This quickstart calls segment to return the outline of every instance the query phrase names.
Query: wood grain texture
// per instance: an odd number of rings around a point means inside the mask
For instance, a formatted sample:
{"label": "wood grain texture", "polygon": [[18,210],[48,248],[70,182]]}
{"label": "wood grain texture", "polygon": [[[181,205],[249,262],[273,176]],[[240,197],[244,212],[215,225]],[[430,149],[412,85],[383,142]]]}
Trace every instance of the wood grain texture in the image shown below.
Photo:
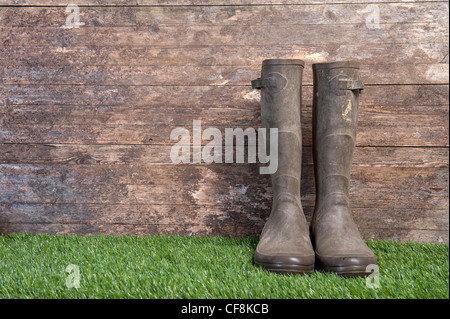
{"label": "wood grain texture", "polygon": [[[116,86],[111,87],[77,86],[46,86],[44,90],[41,86],[21,86],[15,85],[0,88],[0,97],[6,104],[0,106],[0,142],[15,143],[130,144],[174,144],[170,140],[170,132],[177,127],[184,127],[192,131],[192,124],[194,119],[202,120],[202,128],[217,127],[224,133],[225,128],[260,127],[260,116],[259,93],[247,87],[226,87],[208,86],[204,87]],[[448,86],[367,86],[361,98],[357,145],[362,146],[448,146]],[[303,91],[302,125],[304,145],[311,145],[312,133],[311,121],[312,87],[305,87]]]}
{"label": "wood grain texture", "polygon": [[[174,6],[188,6],[192,5],[205,6],[228,5],[280,5],[295,4],[299,5],[304,4],[319,4],[328,3],[326,4],[342,3],[342,0],[304,0],[300,3],[296,0],[235,0],[231,2],[222,0],[150,0],[131,0],[127,1],[119,0],[77,0],[71,2],[81,6],[117,6],[121,7],[136,6],[163,6],[167,5]],[[65,6],[68,4],[64,4],[57,0],[0,0],[0,5],[5,6]],[[396,3],[408,3],[423,2],[419,0],[397,0]],[[379,3],[392,2],[391,0],[372,0],[371,3]],[[366,0],[352,0],[351,4],[366,3]],[[427,0],[427,2],[442,2],[442,0]]]}
{"label": "wood grain texture", "polygon": [[82,63],[83,66],[157,66],[163,64],[170,66],[191,66],[195,65],[204,66],[257,66],[259,61],[264,57],[276,56],[282,58],[289,58],[296,55],[301,56],[306,61],[307,65],[304,72],[308,72],[308,64],[328,60],[340,60],[353,59],[356,51],[361,56],[358,60],[362,62],[365,69],[372,65],[383,64],[394,66],[400,63],[410,67],[409,64],[445,64],[448,60],[448,43],[425,43],[420,44],[394,43],[384,46],[377,44],[363,44],[354,43],[303,45],[283,45],[272,46],[263,44],[252,46],[222,45],[217,46],[199,45],[186,48],[182,47],[146,45],[132,47],[124,46],[102,47],[100,43],[93,47],[50,47],[45,45],[36,47],[20,46],[0,46],[0,61],[4,61],[6,66],[72,66]]}
{"label": "wood grain texture", "polygon": [[[0,144],[0,164],[47,164],[51,165],[68,164],[103,164],[126,165],[142,163],[163,165],[171,164],[170,153],[172,145],[117,145],[113,144],[109,145],[63,144]],[[406,167],[427,168],[431,167],[446,168],[448,164],[448,148],[410,147],[356,147],[353,160],[354,165],[373,168],[382,167]],[[312,165],[312,148],[304,145],[302,149],[303,155],[302,161],[303,165]],[[245,153],[249,150],[244,147]],[[191,162],[190,165],[198,165]]]}
{"label": "wood grain texture", "polygon": [[[437,43],[445,43],[445,38],[448,34],[448,27],[438,25],[432,26],[428,23],[418,23],[416,24],[391,24],[388,29],[369,30],[364,24],[349,24],[339,25],[341,37],[334,34],[337,26],[331,25],[316,25],[304,28],[310,32],[303,32],[299,26],[289,24],[283,27],[283,32],[271,25],[244,26],[240,25],[213,25],[209,26],[199,25],[169,25],[161,26],[156,30],[137,30],[133,27],[92,27],[68,29],[57,27],[42,27],[36,29],[32,27],[0,27],[0,41],[5,46],[50,46],[56,49],[84,46],[88,47],[105,46],[119,47],[124,46],[134,47],[151,46],[163,47],[167,46],[194,47],[203,45],[216,46],[222,46],[232,43],[236,46],[258,46],[262,44],[268,46],[333,45],[338,46],[342,43],[376,45],[404,44]],[[316,58],[326,58],[326,52],[316,52]],[[291,56],[304,58],[302,52],[292,52]],[[235,38],[232,34],[238,34],[241,36]]]}
{"label": "wood grain texture", "polygon": [[[257,197],[262,196],[259,192],[267,185],[268,178],[259,175],[258,164],[237,164],[233,165],[213,164],[203,166],[170,164],[166,166],[162,165],[85,165],[74,167],[70,165],[19,165],[1,164],[0,169],[1,174],[0,183],[2,187],[1,202],[54,203],[122,203],[137,204],[141,203],[158,205],[167,203],[178,204],[197,204],[202,205],[219,204],[222,196],[233,201],[232,195],[228,198],[230,187],[239,187],[251,182],[256,183]],[[415,207],[445,209],[448,204],[448,188],[444,184],[449,181],[445,173],[447,167],[423,167],[419,168],[403,167],[377,167],[372,169],[355,165],[352,171],[352,200],[367,207],[397,207],[402,208]],[[302,186],[304,205],[314,206],[314,180],[312,167],[304,167],[302,174]],[[251,202],[257,205],[257,198]]]}
{"label": "wood grain texture", "polygon": [[[292,5],[242,5],[230,2],[224,5],[180,7],[176,5],[147,7],[143,6],[128,6],[126,1],[123,6],[100,6],[80,8],[80,21],[85,21],[83,27],[124,26],[173,25],[183,25],[187,23],[201,25],[241,25],[268,24],[285,25],[292,21],[294,25],[317,24],[341,24],[364,23],[369,11],[365,2],[360,3],[354,2],[347,4],[343,2],[336,4],[323,2],[319,4],[308,4],[306,0]],[[428,22],[445,24],[447,18],[444,12],[448,9],[448,5],[445,1],[435,2],[423,2],[419,5],[412,3],[388,2],[377,5],[381,17],[380,24],[403,23],[421,23]],[[59,27],[64,24],[68,15],[63,8],[54,6],[40,7],[32,6],[19,9],[4,7],[0,9],[0,25],[14,27],[31,25],[35,27],[52,26]]]}
{"label": "wood grain texture", "polygon": [[[201,234],[221,233],[236,236],[256,235],[261,229],[270,211],[271,199],[271,188],[268,178],[259,176],[255,165],[130,165],[73,165],[0,165],[2,192],[1,203],[9,203],[2,206],[2,217],[5,225],[35,222],[41,224],[69,224],[73,227],[84,228],[86,233],[94,232],[96,224],[106,229],[108,224],[121,224],[130,229],[134,224],[138,227],[163,226],[169,224],[186,229],[190,226]],[[363,165],[354,164],[352,171],[351,194],[355,218],[360,227],[367,228],[366,233],[373,237],[385,234],[387,228],[392,233],[392,228],[411,231],[427,229],[440,232],[445,230],[448,215],[443,213],[448,205],[448,187],[442,186],[448,183],[447,166],[443,163],[436,167],[374,166],[369,170],[365,161]],[[314,204],[314,182],[311,164],[304,164],[302,178],[302,201],[306,216],[310,219]]]}
{"label": "wood grain texture", "polygon": [[[366,85],[361,97],[357,138],[350,189],[353,215],[365,239],[391,238],[404,241],[448,242],[449,175],[448,22],[448,3],[440,1],[354,1],[347,3],[335,0],[320,1],[268,0],[247,1],[193,0],[75,1],[80,7],[80,28],[66,27],[66,5],[54,0],[0,0],[0,233],[18,232],[96,234],[158,234],[258,236],[270,211],[272,192],[269,176],[259,174],[259,164],[172,164],[170,158],[170,133],[176,127],[192,128],[192,120],[202,120],[202,128],[218,127],[224,135],[225,128],[258,128],[260,124],[259,92],[250,89],[250,81],[259,76],[262,60],[268,57],[305,59],[302,119],[303,146],[302,173],[302,202],[308,222],[314,209],[315,191],[311,145],[312,63],[353,59],[361,62],[361,77]],[[370,18],[376,8],[380,14],[379,24]]]}
{"label": "wood grain texture", "polygon": [[[85,67],[78,65],[74,66],[38,66],[34,67],[26,66],[12,66],[4,68],[0,71],[0,82],[9,85],[13,84],[24,85],[36,84],[43,85],[105,85],[109,86],[120,85],[172,86],[217,85],[246,85],[252,79],[256,78],[260,72],[259,66],[251,67],[221,66],[169,66],[165,65],[157,66],[89,66]],[[429,84],[448,84],[448,64],[418,64],[397,64],[369,65],[362,65],[360,73],[366,84],[416,84],[420,83]],[[304,85],[312,84],[312,74],[308,70],[305,74]]]}

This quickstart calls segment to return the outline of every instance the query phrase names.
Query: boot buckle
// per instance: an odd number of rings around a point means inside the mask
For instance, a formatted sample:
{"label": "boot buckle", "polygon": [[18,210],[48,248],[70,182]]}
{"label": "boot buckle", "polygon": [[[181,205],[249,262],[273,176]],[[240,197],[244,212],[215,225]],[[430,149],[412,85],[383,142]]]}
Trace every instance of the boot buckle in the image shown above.
{"label": "boot buckle", "polygon": [[252,80],[251,82],[253,90],[254,89],[260,89],[264,88],[266,89],[268,93],[272,93],[273,94],[281,91],[287,86],[288,82],[288,81],[283,74],[276,72],[272,72],[264,76],[264,78],[257,78],[256,80]]}
{"label": "boot buckle", "polygon": [[331,87],[332,91],[334,91],[336,95],[345,95],[347,90],[348,91],[354,91],[358,90],[359,91],[363,89],[364,85],[362,81],[360,80],[355,80],[344,78],[337,77],[332,81],[331,82]]}
{"label": "boot buckle", "polygon": [[252,89],[261,89],[262,87],[262,82],[261,78],[257,78],[257,79],[251,81]]}

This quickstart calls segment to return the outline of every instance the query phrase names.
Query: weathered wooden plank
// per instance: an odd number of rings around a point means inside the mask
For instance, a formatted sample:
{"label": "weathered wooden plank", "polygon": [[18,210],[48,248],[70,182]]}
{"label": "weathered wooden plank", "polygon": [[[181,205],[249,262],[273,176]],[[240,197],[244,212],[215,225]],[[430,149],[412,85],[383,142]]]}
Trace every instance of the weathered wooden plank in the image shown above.
{"label": "weathered wooden plank", "polygon": [[[259,91],[250,89],[250,83],[245,86],[139,86],[99,86],[49,85],[44,86],[36,85],[0,85],[0,106],[11,105],[66,105],[75,109],[79,106],[114,106],[153,107],[157,105],[162,105],[179,109],[195,108],[207,106],[247,108],[252,104],[251,108],[259,108]],[[374,85],[366,86],[360,99],[360,106],[449,106],[448,94],[449,85],[396,85],[382,86]],[[303,105],[307,107],[312,105],[312,87],[304,84],[302,97]]]}
{"label": "weathered wooden plank", "polygon": [[[52,166],[34,165],[16,165],[0,164],[0,203],[95,203],[148,204],[215,205],[228,209],[234,207],[240,211],[244,202],[248,209],[258,210],[267,203],[269,178],[265,175],[259,175],[258,164],[245,164],[235,165],[215,164],[194,166],[184,165],[151,165],[139,164],[127,166],[121,165],[56,165]],[[409,167],[378,167],[370,169],[353,165],[352,170],[351,195],[353,207],[402,209],[415,208],[445,210],[448,206],[448,167],[413,168]],[[302,176],[302,199],[305,206],[313,207],[314,203],[314,179],[312,165],[304,165]]]}
{"label": "weathered wooden plank", "polygon": [[434,210],[401,210],[391,209],[393,210],[370,208],[371,209],[360,208],[356,208],[352,211],[354,216],[355,221],[364,228],[369,230],[370,229],[390,230],[392,233],[396,230],[437,230],[444,231],[448,229],[449,216],[444,211]]}
{"label": "weathered wooden plank", "polygon": [[[161,225],[149,224],[145,225],[115,224],[100,224],[94,225],[85,223],[83,224],[62,224],[54,223],[50,224],[28,223],[0,223],[0,232],[5,234],[12,233],[52,234],[79,234],[84,235],[95,234],[118,235],[152,235],[156,234],[163,235],[206,235],[209,233],[200,226],[193,224],[175,224]],[[222,230],[224,235],[230,236],[230,234],[235,233],[232,229],[227,232],[226,228]]]}
{"label": "weathered wooden plank", "polygon": [[[365,145],[372,146],[382,145],[413,146],[425,145],[432,146],[448,146],[448,134],[441,135],[448,130],[448,107],[434,108],[434,111],[441,114],[439,119],[433,115],[428,116],[427,108],[392,108],[384,107],[379,109],[375,108],[368,108],[360,107],[361,112],[366,114],[359,116],[357,139],[357,144],[361,146]],[[389,118],[397,120],[395,124],[390,122]]]}
{"label": "weathered wooden plank", "polygon": [[[87,234],[94,233],[123,233],[126,229],[128,233],[141,235],[152,234],[187,234],[191,235],[222,234],[230,236],[242,236],[257,235],[264,222],[262,216],[241,216],[240,221],[230,217],[223,211],[218,210],[213,207],[189,207],[185,205],[118,205],[114,206],[110,205],[86,204],[55,205],[41,204],[34,205],[24,204],[14,204],[6,207],[0,203],[0,231],[6,232],[12,229],[33,224],[39,225],[39,232],[52,230],[57,224],[60,228],[59,233],[63,232]],[[207,218],[216,221],[209,224],[204,224]],[[247,227],[245,232],[243,226]],[[236,228],[241,230],[236,232]]]}
{"label": "weathered wooden plank", "polygon": [[[0,233],[18,232],[49,233],[107,234],[126,234],[143,235],[156,234],[203,235],[221,235],[243,237],[259,235],[268,214],[267,210],[263,214],[244,217],[243,214],[230,216],[229,211],[217,209],[213,207],[202,207],[189,210],[185,207],[178,205],[132,205],[80,204],[16,204],[8,205],[0,204]],[[393,239],[435,242],[448,242],[448,215],[445,211],[376,209],[353,208],[352,212],[356,222],[362,234],[364,239]],[[208,224],[197,216],[209,215]],[[305,207],[305,211],[311,211],[313,207]],[[308,223],[312,216],[307,213]]]}
{"label": "weathered wooden plank", "polygon": [[[81,27],[91,27],[132,26],[137,28],[179,24],[212,25],[248,25],[287,24],[294,23],[298,25],[302,25],[366,23],[375,9],[379,12],[378,27],[382,28],[386,24],[428,22],[448,24],[448,15],[445,14],[448,9],[448,2],[425,2],[420,4],[408,3],[380,3],[375,8],[366,4],[349,3],[310,5],[303,3],[301,5],[263,6],[254,5],[250,6],[235,6],[228,4],[224,6],[199,6],[179,7],[175,6],[125,7],[121,6],[103,7],[79,7]],[[0,9],[0,26],[8,26],[19,27],[23,26],[44,27],[60,27],[65,24],[70,11],[66,13],[65,7],[33,7],[11,8],[5,7]]]}
{"label": "weathered wooden plank", "polygon": [[[142,163],[147,164],[168,164],[172,162],[170,156],[171,145],[81,145],[59,144],[0,144],[0,164],[42,164],[49,165],[72,164],[106,164],[125,165]],[[358,166],[370,168],[381,167],[413,167],[417,168],[438,167],[449,167],[449,148],[409,147],[356,147],[354,154],[353,163]],[[312,149],[310,145],[302,148],[303,154],[302,165],[312,164]],[[244,147],[245,153],[249,150]],[[191,162],[190,165],[198,165]]]}
{"label": "weathered wooden plank", "polygon": [[[62,66],[6,66],[0,69],[0,83],[12,85],[18,84],[25,85],[37,84],[44,85],[51,85],[55,84],[70,85],[144,85],[165,86],[170,85],[180,86],[185,85],[189,86],[200,85],[245,85],[253,79],[259,76],[260,72],[261,60],[260,63],[242,67],[230,66],[171,66],[167,65],[141,66],[86,66],[82,65]],[[448,84],[449,63],[423,64],[419,63],[397,64],[386,63],[374,65],[361,65],[360,74],[366,84]],[[304,73],[304,84],[312,84],[312,72],[309,67]]]}
{"label": "weathered wooden plank", "polygon": [[[436,22],[434,23],[392,24],[380,29],[368,29],[365,24],[345,24],[339,26],[339,33],[336,33],[336,26],[331,24],[320,24],[307,28],[307,32],[302,31],[302,26],[289,24],[276,28],[272,25],[207,25],[164,25],[139,29],[132,27],[84,27],[68,29],[59,27],[0,27],[0,42],[5,46],[36,46],[73,47],[86,46],[91,47],[100,46],[171,46],[226,45],[232,43],[236,45],[248,45],[255,46],[262,43],[266,45],[307,45],[353,43],[384,45],[394,43],[445,43],[448,36],[448,27]],[[239,33],[239,37],[234,36]]]}
{"label": "weathered wooden plank", "polygon": [[[226,236],[238,237],[259,236],[260,232],[256,230],[250,233],[248,225],[242,224],[231,225],[219,228],[214,231],[207,229],[200,225],[190,224],[174,224],[164,225],[146,224],[142,225],[124,224],[100,224],[94,225],[85,223],[83,224],[60,224],[54,223],[50,224],[26,223],[0,223],[0,232],[5,234],[10,233],[58,234],[73,234],[75,233],[85,235],[93,234],[122,235],[151,235],[155,234],[168,235],[178,234],[179,235],[215,235],[220,234]],[[365,240],[380,239],[392,239],[405,242],[406,241],[426,242],[435,243],[449,243],[448,230],[410,229],[389,228],[387,229],[369,229],[363,228],[360,224],[359,228],[362,235]]]}
{"label": "weathered wooden plank", "polygon": [[115,205],[103,204],[29,204],[17,203],[5,204],[1,203],[0,208],[1,222],[14,223],[26,223],[49,224],[62,223],[66,224],[87,223],[110,224],[128,224],[132,225],[147,224],[163,225],[172,224],[194,224],[202,222],[197,217],[196,207],[189,208],[184,205],[125,205],[119,204]]}
{"label": "weathered wooden plank", "polygon": [[[182,205],[124,205],[94,204],[33,204],[15,203],[7,205],[0,203],[0,223],[68,224],[107,224],[140,225],[202,225],[202,221],[199,217],[199,212],[213,216],[222,217],[222,223],[226,224],[227,211],[219,208],[211,207],[195,207],[189,208]],[[373,208],[368,209],[355,207],[352,211],[356,222],[363,227],[370,229],[389,229],[444,230],[448,229],[448,215],[441,211],[420,210],[416,209],[410,210],[392,209],[394,210]],[[269,213],[265,212],[263,214],[253,215],[251,220],[247,220],[248,224],[254,223],[252,228],[261,229]],[[311,214],[307,214],[309,223],[311,218]],[[313,207],[304,207],[309,211]],[[212,227],[216,225],[203,225]]]}
{"label": "weathered wooden plank", "polygon": [[[306,4],[322,4],[326,3],[331,4],[338,3],[342,3],[342,0],[303,0],[301,4],[299,4],[297,0],[235,0],[231,2],[222,0],[179,0],[175,1],[169,0],[132,0],[128,1],[118,0],[109,0],[105,1],[101,0],[77,0],[71,2],[80,6],[117,6],[121,7],[136,6],[179,6],[202,5],[208,6],[225,5],[253,5],[257,4],[264,5],[279,5],[294,4],[299,5]],[[66,6],[68,5],[57,0],[0,0],[0,5],[5,6]],[[394,1],[388,0],[372,0],[371,3],[383,3],[388,2],[405,3],[424,2],[419,0],[398,0]],[[352,0],[352,3],[367,3],[367,0]],[[425,2],[440,2],[443,0],[428,0]]]}
{"label": "weathered wooden plank", "polygon": [[439,230],[417,229],[401,229],[397,228],[377,229],[368,229],[361,227],[359,227],[360,232],[365,240],[386,239],[390,239],[399,241],[403,242],[412,241],[417,242],[440,243],[449,243],[449,234],[448,230]]}
{"label": "weathered wooden plank", "polygon": [[[210,31],[214,38],[218,34],[224,37],[230,37],[230,34],[223,30],[216,32],[209,30],[213,27],[231,27],[235,28],[240,27],[245,30],[231,30],[231,36],[235,34],[243,34],[239,39],[243,39],[241,51],[250,52],[254,52],[246,47],[256,47],[264,43],[266,46],[270,41],[271,36],[276,42],[276,47],[280,46],[280,36],[269,23],[267,32],[263,30],[250,33],[247,37],[245,34],[251,26],[257,25],[260,29],[267,20],[267,13],[271,11],[273,17],[286,24],[288,28],[292,28],[295,21],[299,19],[304,22],[296,13],[304,12],[304,8],[298,10],[297,6],[290,8],[281,5],[282,10],[264,6],[258,9],[253,6],[237,12],[238,16],[234,16],[236,10],[227,6],[221,8],[215,7],[204,10],[194,7],[180,9],[175,7],[159,8],[135,8],[127,9],[125,13],[119,8],[98,8],[98,11],[91,8],[87,9],[86,16],[92,16],[94,26],[69,31],[77,32],[76,39],[81,40],[78,44],[84,47],[96,47],[99,45],[117,46],[118,40],[134,38],[139,32],[144,37],[148,37],[147,31],[149,25],[151,30],[155,25],[155,23],[148,25],[148,17],[153,15],[147,13],[148,10],[155,10],[154,15],[161,17],[165,23],[162,27],[172,28],[167,32],[175,33],[165,35],[160,40],[159,29],[150,32],[158,33],[156,44],[159,48],[158,56],[163,59],[168,55],[167,49],[167,45],[172,45],[178,47],[185,45],[184,41],[190,36],[185,36],[187,22],[194,29],[191,42],[186,45],[193,46],[194,50],[198,50],[200,46],[207,45],[215,51],[211,58],[211,52],[205,56],[209,57],[209,63],[212,63],[217,68],[217,64],[222,64],[219,57],[215,58],[217,52],[221,52],[216,47],[217,44],[224,46],[230,43],[229,39],[216,44],[210,37]],[[404,5],[399,6],[398,11],[393,16],[403,17],[404,21],[397,21],[393,27],[399,27],[403,28],[408,32],[414,31],[414,39],[418,39],[418,42],[408,41],[404,42],[402,34],[395,32],[397,39],[389,39],[393,36],[390,31],[385,30],[386,25],[379,29],[373,30],[366,34],[362,31],[361,36],[372,39],[377,37],[377,33],[388,38],[388,42],[379,41],[377,40],[371,44],[363,40],[333,42],[333,39],[340,38],[333,33],[334,29],[326,30],[320,30],[320,28],[335,28],[330,21],[323,21],[317,17],[310,21],[311,22],[318,20],[328,23],[323,25],[315,23],[318,29],[315,28],[300,37],[298,32],[288,32],[290,36],[293,35],[299,38],[296,40],[289,39],[283,46],[302,46],[297,40],[302,40],[311,35],[314,39],[321,39],[325,36],[316,36],[322,33],[332,36],[332,38],[324,41],[322,47],[327,46],[319,51],[309,52],[311,51],[304,52],[298,49],[289,53],[287,57],[303,58],[308,61],[315,62],[330,59],[330,52],[345,52],[341,47],[341,43],[346,43],[361,46],[361,43],[371,46],[386,47],[392,51],[392,46],[408,44],[408,49],[400,55],[395,52],[390,52],[390,56],[421,56],[436,57],[436,53],[430,52],[428,46],[431,44],[441,46],[441,53],[437,55],[437,59],[429,65],[423,62],[414,64],[413,63],[398,65],[392,62],[387,66],[380,62],[382,57],[377,60],[373,60],[373,51],[369,51],[370,53],[359,52],[359,57],[364,57],[373,64],[370,68],[363,65],[362,71],[362,75],[367,78],[368,83],[421,83],[422,79],[426,83],[448,83],[448,62],[448,45],[445,35],[448,30],[447,23],[441,20],[449,19],[444,9],[449,7],[441,4],[430,4],[429,8],[413,6],[405,9]],[[143,84],[149,83],[153,85],[162,84],[166,84],[175,85],[180,83],[187,84],[194,82],[201,85],[220,84],[241,84],[240,80],[245,73],[254,78],[255,68],[259,68],[260,63],[259,59],[250,65],[250,69],[243,67],[239,68],[216,69],[213,67],[202,67],[200,71],[191,65],[172,68],[167,69],[168,66],[167,61],[156,61],[151,67],[147,66],[140,66],[132,69],[124,67],[108,68],[91,67],[86,69],[86,67],[83,60],[78,60],[76,64],[73,68],[55,68],[38,66],[6,69],[2,70],[4,83],[32,83],[36,82],[43,83],[50,77],[52,82],[46,83],[64,83],[76,84],[97,83],[99,81],[104,84],[122,83]],[[68,30],[55,28],[42,27],[36,31],[34,24],[44,21],[58,21],[58,15],[64,14],[60,8],[4,8],[2,11],[3,19],[6,26],[22,21],[32,25],[34,27],[22,28],[15,28],[3,27],[0,37],[4,36],[4,45],[18,44],[10,42],[16,37],[26,36],[22,31],[28,31],[32,39],[23,41],[25,46],[33,45],[32,42],[40,37],[41,45],[45,44],[46,46],[55,47],[48,41],[61,40],[65,42],[53,49],[53,51],[63,55],[71,50],[75,43],[69,43],[71,35]],[[97,21],[99,16],[111,21],[118,23],[121,27],[115,29],[123,29],[121,19],[129,20],[138,25],[143,25],[144,31],[134,28],[128,27],[129,35],[124,34],[119,37],[113,36],[114,43],[104,43],[109,35],[113,33],[114,28],[108,27],[107,35],[101,34],[99,39],[91,42],[98,28],[102,34],[102,30],[101,23]],[[228,12],[227,16],[236,17],[230,20],[242,21],[247,15],[249,25],[220,25],[221,17],[224,16],[222,11]],[[336,20],[333,7],[326,6],[322,11],[317,10],[317,6],[311,6],[306,13],[310,17],[309,11],[327,17],[331,16]],[[423,21],[428,19],[434,23],[442,23],[443,29],[441,30],[434,28],[432,30],[440,35],[440,40],[430,39],[429,24],[425,25]],[[346,10],[355,11],[354,5],[347,6],[343,5],[338,5],[340,12],[343,17],[355,15],[345,14],[341,12]],[[143,41],[139,40],[139,49],[142,49],[142,43],[145,43],[147,47],[156,45],[151,40]],[[199,21],[205,24],[205,18],[207,23],[204,27],[208,28],[208,31],[196,30],[203,25],[194,25]],[[262,34],[264,37],[264,41],[252,42],[254,38]],[[356,36],[361,28],[352,26],[352,34]],[[181,39],[177,39],[176,42],[164,43],[166,39],[174,39],[182,35]],[[311,81],[310,77],[310,72],[306,71],[305,76],[306,83]],[[416,25],[413,22],[416,17],[420,17],[422,22]],[[315,46],[316,49],[322,46],[315,44],[308,44],[308,39],[305,46]],[[170,22],[179,24],[182,31],[177,31],[177,25],[169,24]],[[197,55],[201,61],[205,60],[204,55]],[[235,46],[240,44],[234,38],[232,42]],[[5,58],[5,64],[11,66],[7,58]],[[217,19],[212,21],[208,16],[213,16]],[[386,8],[386,12],[396,11]],[[55,32],[67,32],[63,34],[55,34]],[[124,55],[123,59],[128,60],[128,56]],[[348,23],[348,18],[346,24],[342,27],[347,27]],[[130,46],[132,43],[127,42],[126,45]],[[176,61],[186,61],[180,58]],[[198,77],[192,77],[193,72]],[[387,57],[384,61],[391,61]],[[59,17],[64,21],[64,16]],[[351,50],[353,56],[355,51]],[[420,37],[427,37],[420,40]],[[19,13],[19,17],[15,16]],[[161,45],[166,46],[161,48]],[[420,11],[418,15],[417,10]]]}
{"label": "weathered wooden plank", "polygon": [[[234,101],[220,103],[208,102],[204,105],[187,105],[183,107],[170,106],[163,104],[129,108],[129,105],[116,106],[52,105],[16,105],[0,106],[0,141],[4,143],[97,144],[175,144],[170,140],[171,132],[177,127],[183,127],[193,134],[193,120],[201,120],[201,130],[211,127],[220,129],[223,140],[225,136],[225,128],[257,128],[261,126],[259,101],[255,99],[258,95],[249,90],[241,101],[236,100],[236,105],[228,105]],[[357,146],[448,146],[448,106],[381,106],[362,103],[359,109],[359,119],[357,141]],[[302,110],[302,129],[304,145],[312,145],[311,106],[306,104]],[[369,97],[367,102],[371,103]]]}
{"label": "weathered wooden plank", "polygon": [[[147,124],[119,124],[115,125],[103,124],[52,124],[46,125],[20,124],[10,123],[6,125],[2,124],[2,131],[0,131],[0,138],[3,143],[32,143],[59,144],[63,143],[74,144],[158,144],[173,145],[176,141],[170,141],[171,132],[177,127],[184,127],[192,133],[192,122],[185,119],[183,123],[168,125],[161,123],[155,124],[151,122]],[[435,113],[423,120],[421,115],[402,114],[393,116],[388,113],[378,113],[373,116],[361,114],[358,129],[357,146],[448,146],[448,113],[443,110],[444,116],[440,116]],[[245,128],[258,126],[260,121],[231,121],[224,125],[210,118],[202,119],[202,128],[214,127],[219,129],[223,140],[226,134],[225,128]],[[304,116],[303,121],[303,142],[306,147],[312,145],[312,134],[310,117]],[[410,108],[413,110],[418,109],[421,114],[427,113],[417,108]],[[201,144],[206,144],[209,140],[203,140]],[[166,117],[169,122],[173,117]],[[434,125],[428,130],[430,124]]]}
{"label": "weathered wooden plank", "polygon": [[[10,223],[0,223],[0,232],[5,234],[10,233],[58,234],[80,234],[84,235],[95,234],[118,235],[139,235],[143,236],[156,234],[167,235],[215,235],[220,234],[226,236],[238,237],[259,236],[260,231],[256,231],[250,232],[247,225],[238,224],[234,225],[224,226],[214,231],[207,229],[200,225],[186,224],[176,224],[163,225],[147,224],[141,225],[119,224],[99,224],[95,225],[87,224],[66,224]],[[404,242],[409,241],[437,243],[449,243],[448,230],[410,229],[365,229],[359,225],[360,232],[365,240],[382,239],[392,239]]]}
{"label": "weathered wooden plank", "polygon": [[154,65],[181,66],[191,65],[210,66],[233,66],[237,67],[257,65],[264,58],[276,57],[281,58],[302,58],[306,64],[306,72],[308,72],[309,64],[328,61],[350,60],[356,58],[363,64],[363,68],[369,69],[374,65],[381,64],[391,66],[395,64],[439,64],[448,62],[448,43],[392,44],[381,46],[377,44],[342,44],[307,45],[267,46],[263,44],[256,46],[241,46],[231,45],[186,47],[157,47],[153,46],[131,47],[50,47],[46,46],[40,47],[12,46],[0,47],[0,62],[5,66],[68,66],[72,65],[95,66],[150,66]]}
{"label": "weathered wooden plank", "polygon": [[[448,84],[448,3],[431,1],[412,3],[375,1],[368,3],[307,0],[299,4],[289,0],[280,0],[275,7],[272,0],[223,2],[218,0],[181,0],[174,3],[149,0],[122,2],[79,1],[82,28],[66,28],[65,4],[50,0],[7,2],[32,7],[0,7],[0,80],[0,142],[0,146],[0,195],[0,232],[144,234],[220,234],[235,236],[258,236],[269,213],[271,193],[269,177],[258,175],[258,164],[169,165],[170,131],[176,126],[190,127],[193,119],[201,119],[204,127],[259,127],[259,93],[248,88],[249,80],[258,76],[262,59],[270,57],[301,58],[305,60],[303,127],[305,145],[311,145],[311,63],[357,57],[362,62],[361,77],[368,84],[361,99],[357,147],[352,171],[351,194],[355,218],[365,239],[380,238],[448,242],[448,85],[428,85],[433,83]],[[310,146],[305,146],[303,157],[302,200],[309,221],[314,203],[314,181]],[[368,19],[374,8],[380,11],[380,24],[375,26]],[[31,6],[44,4],[56,6],[37,8]]]}
{"label": "weathered wooden plank", "polygon": [[[55,165],[51,166],[3,165],[0,183],[3,193],[0,223],[3,231],[23,231],[73,233],[123,233],[146,234],[171,232],[181,234],[222,234],[230,236],[257,236],[270,210],[271,190],[268,177],[257,174],[254,166],[242,165],[207,165],[188,168],[176,165],[155,167],[136,163],[136,165]],[[364,231],[366,238],[407,238],[412,234],[429,230],[428,236],[437,233],[446,240],[442,233],[449,215],[445,209],[448,205],[448,159],[445,148],[440,154],[429,148],[417,151],[421,156],[410,162],[406,159],[414,154],[411,148],[400,149],[357,148],[352,171],[351,195],[355,218]],[[306,216],[310,220],[314,203],[314,184],[310,149],[305,150],[302,179],[302,199]],[[385,156],[393,159],[389,162],[382,162]],[[79,203],[64,203],[68,200]],[[27,225],[32,221],[35,226]],[[16,207],[25,207],[23,211]]]}

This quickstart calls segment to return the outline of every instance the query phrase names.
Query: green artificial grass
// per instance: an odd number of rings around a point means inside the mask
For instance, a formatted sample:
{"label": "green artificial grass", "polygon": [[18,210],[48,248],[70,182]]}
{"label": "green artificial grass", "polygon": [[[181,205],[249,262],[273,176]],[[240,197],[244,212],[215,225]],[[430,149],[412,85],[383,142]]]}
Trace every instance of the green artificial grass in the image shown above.
{"label": "green artificial grass", "polygon": [[[379,288],[373,287],[376,282],[372,277],[368,286],[366,278],[346,278],[319,272],[304,276],[269,273],[253,265],[253,256],[258,240],[254,238],[241,239],[217,237],[159,236],[88,236],[11,234],[0,237],[0,298],[238,298],[449,298],[449,244],[400,243],[395,241],[372,241],[367,243],[374,251],[378,258],[379,274]],[[73,287],[77,273],[68,265],[75,265],[79,270],[79,288]]]}

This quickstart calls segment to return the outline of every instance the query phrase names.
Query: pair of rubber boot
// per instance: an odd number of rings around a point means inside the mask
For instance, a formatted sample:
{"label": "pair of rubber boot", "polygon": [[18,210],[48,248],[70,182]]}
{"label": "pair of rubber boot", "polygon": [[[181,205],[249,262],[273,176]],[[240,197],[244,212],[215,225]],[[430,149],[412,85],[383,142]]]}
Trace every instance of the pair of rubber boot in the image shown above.
{"label": "pair of rubber boot", "polygon": [[[347,276],[361,276],[368,275],[367,266],[377,262],[376,256],[364,242],[353,219],[349,199],[349,189],[350,171],[355,144],[358,113],[359,95],[364,85],[359,79],[359,63],[351,61],[313,64],[313,153],[316,193],[315,210],[309,227],[304,215],[300,198],[300,184],[302,152],[301,107],[302,77],[304,61],[296,59],[270,59],[263,61],[261,78],[252,81],[252,88],[261,90],[261,112],[262,126],[267,130],[278,128],[278,170],[271,176],[273,191],[272,211],[263,229],[254,256],[254,263],[270,271],[292,273],[312,273],[315,269]],[[267,141],[267,151],[271,147]]]}

